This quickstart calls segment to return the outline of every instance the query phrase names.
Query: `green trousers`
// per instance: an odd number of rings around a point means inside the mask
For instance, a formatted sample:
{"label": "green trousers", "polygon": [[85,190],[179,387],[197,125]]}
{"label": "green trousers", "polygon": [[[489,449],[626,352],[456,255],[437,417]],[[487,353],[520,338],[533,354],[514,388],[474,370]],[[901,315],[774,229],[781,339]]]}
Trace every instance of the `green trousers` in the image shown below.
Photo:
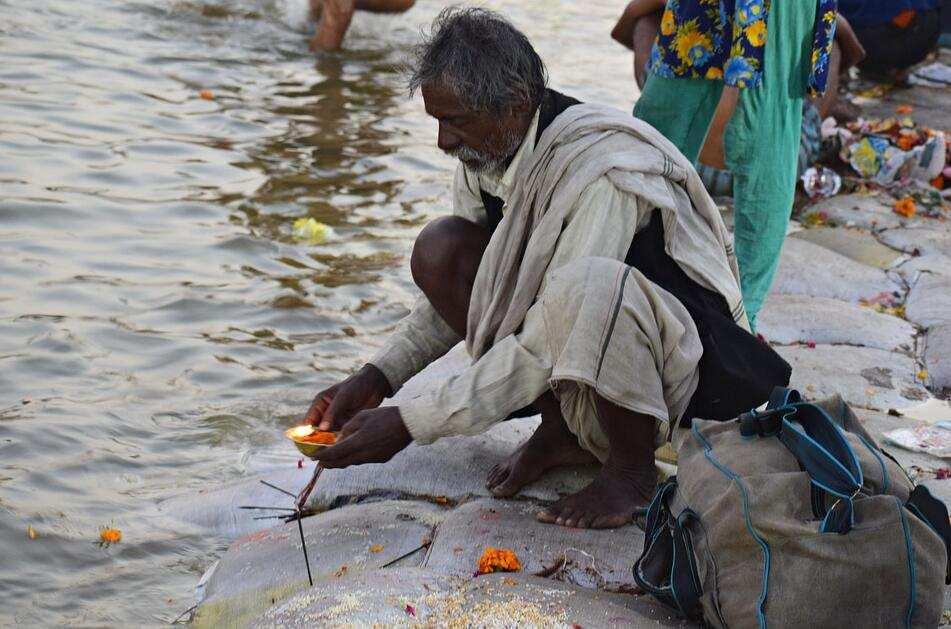
{"label": "green trousers", "polygon": [[[809,0],[771,2],[767,24],[768,36],[764,53],[763,81],[759,87],[741,89],[736,111],[725,129],[724,146],[726,167],[732,172],[735,216],[734,238],[745,306],[753,326],[774,278],[794,199],[803,103],[811,70],[811,54],[816,3]],[[677,146],[689,160],[696,162],[723,89],[722,81],[680,78],[664,78],[651,74],[634,109],[634,115],[655,127]]]}

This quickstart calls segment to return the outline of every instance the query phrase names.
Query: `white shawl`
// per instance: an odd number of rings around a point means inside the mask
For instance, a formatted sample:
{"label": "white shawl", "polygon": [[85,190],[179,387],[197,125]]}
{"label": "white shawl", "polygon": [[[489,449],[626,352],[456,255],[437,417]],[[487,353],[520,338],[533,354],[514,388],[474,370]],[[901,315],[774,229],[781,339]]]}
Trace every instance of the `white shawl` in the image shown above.
{"label": "white shawl", "polygon": [[622,111],[600,105],[582,104],[565,109],[543,132],[531,156],[522,163],[516,173],[514,189],[507,203],[508,209],[486,248],[474,283],[467,323],[467,348],[474,361],[483,355],[495,342],[517,331],[537,296],[568,215],[587,186],[606,175],[619,191],[638,196],[662,212],[666,251],[695,282],[724,296],[737,323],[749,330],[739,286],[739,275],[731,238],[716,207],[691,164],[675,146],[650,125]]}

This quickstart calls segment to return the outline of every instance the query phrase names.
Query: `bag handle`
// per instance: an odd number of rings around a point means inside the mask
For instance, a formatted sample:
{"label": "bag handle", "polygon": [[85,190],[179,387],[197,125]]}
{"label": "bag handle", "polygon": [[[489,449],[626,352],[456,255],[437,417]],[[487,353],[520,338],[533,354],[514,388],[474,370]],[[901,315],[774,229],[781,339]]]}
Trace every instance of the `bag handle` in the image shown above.
{"label": "bag handle", "polygon": [[[638,586],[661,602],[676,610],[684,617],[697,620],[701,618],[700,601],[703,592],[697,569],[692,539],[687,528],[692,520],[700,521],[691,509],[685,509],[676,517],[671,513],[669,502],[679,486],[676,477],[672,477],[659,488],[647,510],[644,549],[633,568],[634,579]],[[645,563],[652,561],[663,561],[661,574],[655,570],[653,575],[645,574]]]}
{"label": "bag handle", "polygon": [[864,479],[862,471],[854,452],[841,430],[821,407],[803,401],[797,391],[778,386],[773,392],[765,411],[753,410],[740,416],[740,428],[742,436],[777,437],[797,459],[809,475],[812,483],[838,498],[827,512],[820,530],[824,532],[848,533],[854,523],[853,501],[862,489]]}

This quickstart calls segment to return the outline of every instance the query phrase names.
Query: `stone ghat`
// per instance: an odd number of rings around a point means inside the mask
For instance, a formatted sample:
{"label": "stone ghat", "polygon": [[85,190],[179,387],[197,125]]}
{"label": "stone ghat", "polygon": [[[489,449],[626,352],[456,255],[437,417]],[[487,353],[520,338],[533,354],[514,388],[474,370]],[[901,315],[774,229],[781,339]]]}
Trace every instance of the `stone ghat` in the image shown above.
{"label": "stone ghat", "polygon": [[[270,526],[235,508],[242,504],[286,506],[287,499],[261,486],[256,479],[167,501],[159,507],[166,516],[236,539],[201,582],[202,600],[194,620],[200,626],[398,625],[414,623],[437,626],[673,626],[684,624],[645,596],[632,595],[631,567],[643,544],[643,533],[635,525],[612,531],[572,530],[538,523],[534,518],[541,505],[585,486],[595,470],[577,467],[550,474],[512,500],[493,500],[482,485],[489,470],[532,433],[537,417],[501,423],[481,436],[444,439],[429,447],[412,446],[388,463],[324,473],[310,507],[318,513],[303,521],[315,582],[313,589],[307,582],[296,526]],[[841,394],[880,443],[884,432],[916,423],[900,414],[928,401],[945,407],[951,380],[951,287],[951,222],[925,217],[905,219],[891,212],[889,198],[875,195],[846,195],[819,202],[807,211],[822,211],[832,224],[796,232],[787,240],[773,292],[760,317],[760,331],[793,366],[792,385],[812,399]],[[926,470],[920,480],[945,502],[951,501],[951,480],[937,480],[931,471],[947,466],[943,460],[894,448],[885,447],[907,468]],[[400,390],[399,399],[413,396],[464,367],[468,358],[459,346]],[[514,549],[524,566],[521,573],[472,577],[479,555],[487,545]],[[286,469],[265,478],[294,492],[308,480],[313,467]],[[546,579],[532,574],[552,572],[552,566],[561,566]]]}

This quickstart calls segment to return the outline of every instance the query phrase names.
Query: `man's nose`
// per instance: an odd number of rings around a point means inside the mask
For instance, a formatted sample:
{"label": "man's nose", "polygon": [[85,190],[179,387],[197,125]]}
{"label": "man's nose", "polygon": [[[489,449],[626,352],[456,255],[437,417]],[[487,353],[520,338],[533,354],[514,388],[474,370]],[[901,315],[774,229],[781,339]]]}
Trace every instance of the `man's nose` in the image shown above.
{"label": "man's nose", "polygon": [[461,140],[459,136],[451,131],[447,130],[443,125],[439,125],[437,144],[439,149],[445,152],[451,151],[457,148],[461,144]]}

